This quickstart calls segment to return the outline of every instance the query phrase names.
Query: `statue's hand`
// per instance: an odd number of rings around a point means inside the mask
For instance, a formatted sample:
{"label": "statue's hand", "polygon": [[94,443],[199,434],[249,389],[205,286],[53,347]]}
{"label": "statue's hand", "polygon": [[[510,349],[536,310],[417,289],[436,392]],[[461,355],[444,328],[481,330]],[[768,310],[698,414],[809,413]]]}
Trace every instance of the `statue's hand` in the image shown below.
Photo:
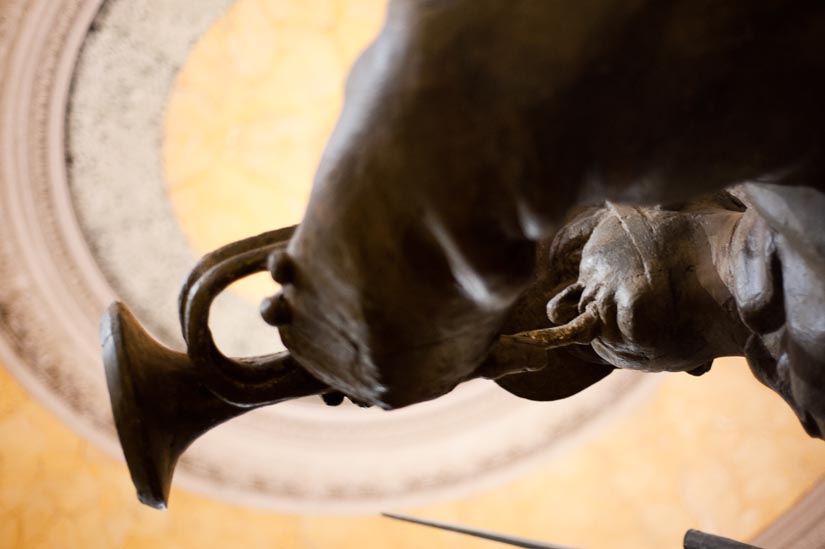
{"label": "statue's hand", "polygon": [[589,344],[602,359],[615,367],[650,371],[695,371],[706,366],[718,350],[712,342],[712,328],[723,315],[719,304],[710,297],[705,282],[709,275],[716,276],[706,240],[702,240],[694,213],[650,208],[636,208],[609,204],[598,217],[598,223],[581,246],[578,277],[549,300],[546,314],[557,327],[528,334],[547,346],[555,347],[573,344]]}
{"label": "statue's hand", "polygon": [[555,295],[547,304],[547,316],[557,327],[542,333],[545,345],[591,344],[600,356],[615,366],[645,370],[650,358],[656,355],[655,345],[661,342],[659,322],[668,315],[668,301],[660,298],[662,292],[670,289],[662,274],[666,267],[653,250],[657,243],[652,240],[655,235],[629,231],[621,215],[604,215],[581,248],[578,279]]}

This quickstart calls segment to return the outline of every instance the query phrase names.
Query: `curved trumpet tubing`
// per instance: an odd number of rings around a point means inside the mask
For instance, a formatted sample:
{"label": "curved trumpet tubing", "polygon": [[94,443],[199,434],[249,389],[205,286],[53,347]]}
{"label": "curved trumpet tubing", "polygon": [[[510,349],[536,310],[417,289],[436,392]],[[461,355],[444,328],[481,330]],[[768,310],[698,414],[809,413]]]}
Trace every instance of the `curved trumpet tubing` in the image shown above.
{"label": "curved trumpet tubing", "polygon": [[179,457],[195,439],[221,423],[255,408],[300,397],[328,392],[329,388],[311,376],[285,351],[262,357],[235,359],[227,357],[217,348],[208,325],[210,307],[214,299],[233,282],[248,275],[266,270],[271,255],[282,251],[295,228],[288,228],[270,232],[228,245],[204,257],[186,279],[179,301],[181,329],[187,344],[186,353],[167,348],[152,338],[124,304],[115,301],[102,318],[100,335],[110,399],[120,442],[140,501],[155,508],[164,509],[167,505],[173,473]]}

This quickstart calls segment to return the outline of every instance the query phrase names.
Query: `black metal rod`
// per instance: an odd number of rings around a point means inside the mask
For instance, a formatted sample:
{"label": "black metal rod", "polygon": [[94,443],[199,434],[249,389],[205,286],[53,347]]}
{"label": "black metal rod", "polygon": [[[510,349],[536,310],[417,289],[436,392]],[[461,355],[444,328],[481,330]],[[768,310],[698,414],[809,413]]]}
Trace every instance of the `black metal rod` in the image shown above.
{"label": "black metal rod", "polygon": [[696,530],[688,530],[684,539],[684,549],[759,549],[758,547],[746,544],[722,537],[706,533]]}
{"label": "black metal rod", "polygon": [[383,513],[383,516],[394,519],[413,523],[485,539],[527,549],[576,549],[571,547],[545,543],[541,542],[480,529],[470,528],[458,525],[395,514]]}

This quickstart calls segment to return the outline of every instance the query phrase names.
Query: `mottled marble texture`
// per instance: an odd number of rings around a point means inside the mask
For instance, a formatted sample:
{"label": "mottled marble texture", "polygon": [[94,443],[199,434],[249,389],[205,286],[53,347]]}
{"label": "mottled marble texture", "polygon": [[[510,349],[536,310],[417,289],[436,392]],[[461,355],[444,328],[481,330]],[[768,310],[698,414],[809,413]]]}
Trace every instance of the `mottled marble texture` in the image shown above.
{"label": "mottled marble texture", "polygon": [[[742,361],[725,360],[703,379],[672,374],[646,404],[595,439],[571,447],[533,473],[497,489],[457,502],[404,511],[437,519],[454,521],[582,547],[627,549],[677,547],[685,528],[696,527],[743,539],[752,536],[777,517],[825,472],[825,444],[806,438],[792,415],[769,391],[755,384]],[[33,401],[4,370],[0,370],[0,533],[0,548],[218,547],[341,548],[490,547],[489,543],[371,517],[304,517],[275,514],[235,507],[173,489],[173,506],[164,514],[142,507],[135,500],[125,467],[77,436]]]}
{"label": "mottled marble texture", "polygon": [[[352,62],[380,28],[385,10],[384,0],[244,0],[236,3],[198,42],[180,72],[167,109],[163,156],[170,203],[192,247],[203,253],[234,240],[271,229],[276,225],[289,225],[299,222],[308,200],[312,179],[324,146],[340,111],[344,92],[343,85]],[[261,279],[237,284],[242,295],[257,298],[272,292],[271,284]]]}

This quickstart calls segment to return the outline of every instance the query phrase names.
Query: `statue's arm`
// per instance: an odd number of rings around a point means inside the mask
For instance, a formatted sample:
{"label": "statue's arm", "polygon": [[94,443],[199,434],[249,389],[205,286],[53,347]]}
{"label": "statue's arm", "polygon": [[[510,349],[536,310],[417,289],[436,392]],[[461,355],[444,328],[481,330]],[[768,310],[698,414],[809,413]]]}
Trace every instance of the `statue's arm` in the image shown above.
{"label": "statue's arm", "polygon": [[809,434],[822,438],[825,433],[825,291],[825,222],[821,213],[825,210],[825,194],[808,188],[749,185],[744,187],[743,198],[749,202],[750,209],[740,225],[734,243],[738,261],[734,262],[734,294],[743,319],[754,332],[746,347],[746,355],[755,377],[783,397],[792,408]]}

